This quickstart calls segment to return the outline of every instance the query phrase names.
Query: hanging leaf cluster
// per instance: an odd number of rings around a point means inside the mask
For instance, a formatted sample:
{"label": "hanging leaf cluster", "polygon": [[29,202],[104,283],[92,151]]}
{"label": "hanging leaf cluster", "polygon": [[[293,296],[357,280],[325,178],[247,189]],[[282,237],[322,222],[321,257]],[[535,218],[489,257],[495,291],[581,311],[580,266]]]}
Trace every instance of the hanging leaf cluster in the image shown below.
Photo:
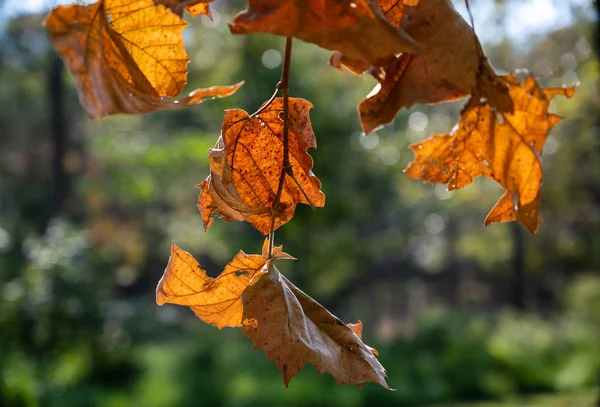
{"label": "hanging leaf cluster", "polygon": [[[261,254],[249,255],[240,251],[217,278],[210,278],[193,256],[173,244],[170,258],[156,291],[157,304],[171,303],[189,307],[202,321],[219,327],[237,327],[276,364],[286,385],[307,362],[332,375],[338,382],[359,386],[370,381],[387,388],[385,371],[375,356],[377,352],[362,342],[362,324],[345,324],[288,280],[275,268],[275,261],[294,259],[274,245],[274,231],[292,219],[297,203],[317,208],[326,204],[319,179],[312,173],[313,161],[307,151],[317,146],[309,115],[310,101],[289,96],[289,77],[292,37],[331,51],[331,67],[374,77],[378,85],[357,107],[362,128],[366,135],[393,121],[399,110],[417,104],[435,104],[469,97],[456,128],[448,134],[435,135],[410,147],[416,158],[404,171],[412,178],[447,185],[449,189],[463,188],[480,175],[496,181],[505,191],[485,220],[485,225],[498,222],[518,221],[534,234],[540,226],[540,189],[543,178],[541,155],[548,133],[562,118],[548,112],[550,100],[557,95],[572,97],[574,88],[541,88],[532,75],[520,80],[513,74],[498,76],[487,60],[474,30],[453,7],[451,0],[247,0],[247,9],[237,14],[229,25],[232,35],[262,33],[286,37],[285,63],[273,96],[253,115],[241,109],[226,109],[220,136],[208,153],[210,172],[202,183],[197,205],[206,231],[215,219],[247,222],[266,237]],[[50,40],[75,77],[81,104],[93,119],[113,114],[143,114],[164,109],[179,108],[235,93],[244,83],[198,89],[176,100],[186,82],[188,58],[183,45],[184,14],[210,16],[210,0],[101,0],[92,4],[55,7],[45,20]]]}

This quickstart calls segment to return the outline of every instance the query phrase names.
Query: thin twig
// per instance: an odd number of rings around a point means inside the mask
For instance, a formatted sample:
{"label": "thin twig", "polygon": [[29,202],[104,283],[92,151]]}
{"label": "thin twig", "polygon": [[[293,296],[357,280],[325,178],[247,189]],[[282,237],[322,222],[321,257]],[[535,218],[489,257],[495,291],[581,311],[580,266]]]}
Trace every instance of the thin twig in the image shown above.
{"label": "thin twig", "polygon": [[282,83],[280,80],[277,84],[274,92],[270,99],[266,102],[255,112],[249,116],[249,119],[252,119],[257,116],[265,110],[271,104],[278,94],[282,88]]}
{"label": "thin twig", "polygon": [[279,206],[285,178],[286,174],[292,171],[289,158],[289,78],[291,61],[292,43],[292,37],[286,37],[286,41],[284,61],[281,77],[278,87],[283,91],[283,120],[284,124],[283,133],[283,163],[277,191],[271,210],[271,221],[269,237],[268,258],[272,258],[272,254],[273,246],[275,221],[276,217],[279,213]]}
{"label": "thin twig", "polygon": [[473,14],[469,4],[469,0],[465,0],[467,11],[469,15],[470,19],[471,26],[473,30],[474,31],[475,31],[474,20]]}

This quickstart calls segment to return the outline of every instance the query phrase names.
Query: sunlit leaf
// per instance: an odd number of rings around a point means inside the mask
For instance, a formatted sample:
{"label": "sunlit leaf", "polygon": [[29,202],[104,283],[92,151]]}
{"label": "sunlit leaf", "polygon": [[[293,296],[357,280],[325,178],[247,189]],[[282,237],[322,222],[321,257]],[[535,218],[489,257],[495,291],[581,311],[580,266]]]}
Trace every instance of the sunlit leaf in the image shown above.
{"label": "sunlit leaf", "polygon": [[317,207],[322,207],[325,202],[325,195],[320,191],[321,183],[312,173],[313,160],[307,152],[308,148],[316,148],[316,140],[310,121],[308,112],[313,104],[303,99],[289,98],[289,154],[292,171],[301,188],[296,183],[290,176],[286,175],[279,205],[274,207],[276,195],[283,167],[283,100],[277,97],[264,111],[252,119],[244,110],[234,109],[226,111],[221,135],[215,147],[209,151],[211,175],[198,187],[202,188],[198,204],[206,230],[211,225],[215,211],[226,221],[247,221],[264,234],[269,233],[272,211],[275,216],[275,229],[291,219],[297,203],[309,204],[308,198]]}
{"label": "sunlit leaf", "polygon": [[45,21],[51,42],[75,76],[80,101],[91,117],[98,118],[109,114],[126,113],[141,114],[163,109],[181,107],[202,102],[206,98],[230,96],[240,87],[242,83],[231,86],[218,86],[194,91],[179,101],[163,99],[162,96],[173,97],[179,93],[186,82],[188,57],[183,47],[182,31],[187,24],[164,6],[155,6],[151,0],[138,0],[133,2],[124,0],[107,0],[88,5],[58,6],[51,11]]}
{"label": "sunlit leaf", "polygon": [[156,291],[156,300],[159,305],[167,303],[189,306],[198,317],[205,322],[221,328],[228,326],[235,327],[241,325],[242,311],[241,294],[246,288],[249,282],[265,265],[266,259],[259,255],[248,255],[240,251],[226,267],[219,277],[214,279],[209,277],[192,255],[182,250],[173,243],[171,250],[171,256],[163,276],[159,282]]}
{"label": "sunlit leaf", "polygon": [[414,52],[419,48],[416,42],[400,28],[393,26],[384,16],[376,3],[370,0],[248,0],[248,9],[238,14],[230,26],[232,33],[237,34],[264,33],[295,37],[304,41],[313,43],[323,48],[341,52],[348,57],[376,65],[382,63],[387,58],[401,52]]}
{"label": "sunlit leaf", "polygon": [[502,78],[509,87],[509,94],[514,104],[514,113],[504,113],[497,110],[487,101],[472,100],[465,109],[457,129],[450,134],[435,135],[424,141],[411,146],[416,158],[405,171],[410,177],[428,182],[447,184],[450,190],[458,189],[470,184],[476,176],[485,176],[498,182],[507,191],[487,217],[486,224],[516,220],[523,224],[532,234],[538,230],[539,222],[540,189],[543,177],[541,155],[548,133],[561,120],[559,116],[548,113],[548,106],[553,95],[573,96],[574,88],[539,88],[534,78],[530,76],[521,83],[511,76]]}

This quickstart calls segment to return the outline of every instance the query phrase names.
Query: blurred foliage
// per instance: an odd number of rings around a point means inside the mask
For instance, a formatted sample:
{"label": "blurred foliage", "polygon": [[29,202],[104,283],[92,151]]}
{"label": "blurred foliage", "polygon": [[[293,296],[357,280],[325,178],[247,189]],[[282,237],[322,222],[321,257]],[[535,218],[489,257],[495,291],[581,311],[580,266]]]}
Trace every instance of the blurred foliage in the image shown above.
{"label": "blurred foliage", "polygon": [[[519,394],[558,392],[578,395],[555,398],[557,406],[570,405],[566,400],[592,399],[600,377],[600,123],[599,64],[593,53],[593,20],[589,5],[578,7],[573,26],[530,38],[525,44],[504,39],[485,46],[493,65],[506,71],[528,66],[544,86],[581,83],[573,100],[556,99],[555,112],[568,117],[552,133],[544,151],[545,182],[542,192],[543,226],[535,237],[514,225],[481,226],[485,216],[502,192],[484,179],[455,193],[408,179],[401,171],[413,157],[406,146],[433,133],[446,132],[455,124],[462,103],[418,107],[402,111],[394,124],[368,137],[360,136],[355,106],[374,84],[371,79],[338,72],[327,66],[328,53],[297,41],[294,46],[290,95],[309,99],[314,105],[311,116],[319,147],[311,153],[327,199],[326,207],[315,212],[300,206],[295,217],[275,237],[298,261],[280,265],[291,280],[345,320],[364,320],[366,343],[377,348],[395,392],[386,392],[375,386],[336,388],[331,376],[318,377],[314,368],[306,367],[285,390],[275,366],[252,347],[239,330],[204,327],[188,309],[154,305],[154,288],[166,263],[171,240],[192,253],[215,276],[238,250],[259,253],[261,240],[251,226],[217,221],[205,235],[195,204],[199,191],[193,187],[208,175],[207,151],[216,141],[224,108],[238,107],[253,112],[269,97],[278,80],[283,40],[267,36],[234,37],[228,34],[229,3],[218,2],[214,22],[200,18],[184,33],[191,60],[188,88],[247,81],[236,95],[187,109],[137,117],[111,117],[98,122],[87,119],[79,106],[70,75],[63,75],[65,93],[58,100],[51,70],[53,57],[38,15],[14,17],[0,35],[0,331],[0,406],[318,406],[417,405],[465,400],[502,399]],[[53,132],[51,106],[64,112],[63,133]],[[60,159],[62,176],[52,164],[58,139],[67,145]],[[552,406],[553,400],[533,398],[530,405]]]}

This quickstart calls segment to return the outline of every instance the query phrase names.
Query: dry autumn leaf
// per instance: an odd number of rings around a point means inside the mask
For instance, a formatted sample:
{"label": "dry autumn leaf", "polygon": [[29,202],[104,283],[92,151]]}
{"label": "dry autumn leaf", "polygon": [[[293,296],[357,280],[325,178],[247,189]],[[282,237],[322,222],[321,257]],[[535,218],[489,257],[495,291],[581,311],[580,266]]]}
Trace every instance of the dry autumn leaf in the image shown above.
{"label": "dry autumn leaf", "polygon": [[231,86],[219,86],[196,90],[180,100],[166,100],[163,96],[176,97],[186,82],[188,58],[183,46],[182,31],[187,23],[162,5],[155,6],[151,0],[140,0],[133,2],[125,0],[101,0],[94,4],[62,6],[55,7],[48,15],[45,21],[51,42],[75,76],[80,101],[90,116],[98,118],[111,114],[125,113],[140,114],[168,108],[175,108],[199,103],[208,98],[230,96],[240,87],[242,83]]}
{"label": "dry autumn leaf", "polygon": [[210,7],[209,3],[215,0],[156,0],[153,2],[157,5],[161,4],[173,11],[176,14],[181,17],[183,15],[183,11],[187,10],[190,15],[194,17],[201,15],[211,16],[210,11]]}
{"label": "dry autumn leaf", "polygon": [[[401,27],[402,21],[404,14],[405,7],[413,7],[419,4],[419,0],[376,0],[383,14],[388,20],[392,24],[396,27]],[[366,71],[370,68],[370,64],[363,60],[353,59],[339,51],[337,51],[331,56],[330,64],[341,70],[343,65],[352,72],[358,75]],[[377,69],[373,69],[374,73],[378,71]],[[395,57],[391,57],[391,61],[395,59]]]}
{"label": "dry autumn leaf", "polygon": [[476,91],[484,97],[493,98],[504,111],[512,111],[510,100],[506,95],[507,90],[498,79],[493,70],[485,58],[479,42],[472,29],[456,11],[450,0],[377,0],[382,11],[392,24],[403,29],[420,44],[423,51],[418,54],[406,53],[399,56],[390,58],[384,66],[376,67],[337,52],[333,54],[330,61],[331,65],[339,69],[344,66],[356,74],[366,71],[372,74],[379,82],[370,94],[360,104],[358,109],[363,130],[367,135],[382,125],[391,123],[399,110],[403,107],[408,108],[414,104],[431,104],[456,100]]}
{"label": "dry autumn leaf", "polygon": [[243,331],[253,342],[256,349],[263,350],[269,359],[274,361],[280,371],[286,387],[294,375],[307,363],[315,365],[318,371],[330,373],[338,383],[345,383],[359,386],[366,382],[373,382],[389,389],[385,379],[386,375],[385,370],[372,353],[371,348],[365,345],[353,330],[282,276],[273,265],[269,263],[268,271],[246,289],[242,295],[243,311]]}
{"label": "dry autumn leaf", "polygon": [[435,135],[424,141],[411,146],[416,158],[405,171],[410,177],[428,182],[448,184],[450,190],[458,189],[470,184],[476,176],[485,176],[498,182],[507,191],[487,217],[485,224],[517,220],[533,234],[537,231],[540,221],[539,217],[540,191],[543,175],[541,155],[548,133],[560,120],[559,116],[547,112],[551,98],[556,95],[572,96],[575,88],[540,88],[531,75],[520,84],[513,76],[503,78],[510,87],[509,94],[514,104],[514,113],[502,113],[485,101],[472,100],[464,110],[458,128],[451,134]]}
{"label": "dry autumn leaf", "polygon": [[361,102],[358,109],[363,130],[368,134],[384,124],[391,123],[399,110],[404,107],[408,108],[414,104],[431,104],[456,100],[471,94],[476,87],[495,88],[486,82],[497,80],[494,72],[485,59],[479,42],[472,29],[455,9],[450,0],[421,0],[416,7],[405,7],[402,17],[399,9],[390,8],[389,13],[394,12],[393,23],[399,24],[421,45],[423,52],[418,55],[410,54],[401,55],[375,74],[379,83],[367,98]]}
{"label": "dry autumn leaf", "polygon": [[[172,243],[171,256],[163,276],[157,285],[156,294],[157,305],[168,303],[187,306],[203,321],[216,326],[220,329],[227,326],[234,327],[241,326],[242,316],[242,308],[241,295],[251,280],[264,266],[266,262],[266,240],[263,249],[263,256],[257,255],[248,255],[240,251],[217,278],[210,278],[192,255]],[[272,259],[294,259],[282,251],[282,247],[276,247],[273,251]]]}
{"label": "dry autumn leaf", "polygon": [[315,207],[322,207],[325,202],[325,195],[320,191],[321,183],[312,173],[313,160],[307,152],[308,148],[316,148],[316,140],[310,121],[308,113],[313,104],[303,99],[289,98],[289,153],[292,170],[301,188],[296,183],[292,178],[286,175],[278,207],[273,208],[283,165],[283,100],[276,97],[268,107],[255,117],[250,117],[247,112],[239,109],[226,110],[221,136],[214,149],[209,150],[211,173],[202,184],[198,185],[202,190],[199,199],[198,205],[206,230],[211,225],[215,212],[228,221],[247,221],[265,235],[270,231],[272,209],[275,215],[275,229],[284,224],[292,217],[297,203],[309,204],[307,196]]}
{"label": "dry autumn leaf", "polygon": [[339,51],[348,57],[376,65],[397,53],[404,52],[416,52],[419,48],[417,43],[400,28],[394,27],[384,16],[376,3],[371,0],[248,0],[248,9],[236,15],[230,27],[232,34],[265,33],[293,37],[312,43],[326,49]]}

